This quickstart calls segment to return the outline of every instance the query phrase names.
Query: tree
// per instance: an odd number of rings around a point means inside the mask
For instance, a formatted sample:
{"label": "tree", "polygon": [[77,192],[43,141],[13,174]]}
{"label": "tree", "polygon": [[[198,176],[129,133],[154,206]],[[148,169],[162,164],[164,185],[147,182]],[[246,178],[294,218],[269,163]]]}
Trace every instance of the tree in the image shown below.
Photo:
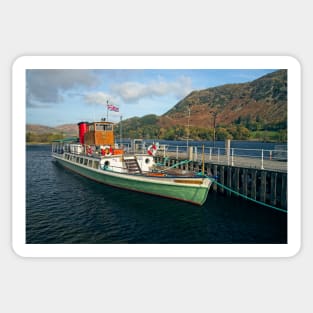
{"label": "tree", "polygon": [[233,139],[233,136],[228,132],[226,128],[222,127],[218,127],[216,130],[216,139],[219,140]]}
{"label": "tree", "polygon": [[238,125],[236,129],[236,132],[233,134],[232,134],[235,139],[240,140],[245,140],[249,138],[250,137],[250,133],[249,130],[245,127],[241,125]]}

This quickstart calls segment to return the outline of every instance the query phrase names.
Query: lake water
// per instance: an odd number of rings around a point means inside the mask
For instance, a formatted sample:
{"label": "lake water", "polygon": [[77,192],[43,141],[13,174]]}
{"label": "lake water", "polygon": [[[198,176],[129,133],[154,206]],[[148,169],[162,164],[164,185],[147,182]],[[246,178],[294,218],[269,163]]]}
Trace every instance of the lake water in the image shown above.
{"label": "lake water", "polygon": [[55,163],[51,157],[51,146],[47,145],[26,146],[26,243],[86,243],[99,244],[122,243],[138,244],[145,243],[173,243],[177,244],[198,243],[287,243],[287,214],[234,197],[226,197],[210,191],[206,203],[201,207],[181,202],[118,189],[96,183],[67,170]]}

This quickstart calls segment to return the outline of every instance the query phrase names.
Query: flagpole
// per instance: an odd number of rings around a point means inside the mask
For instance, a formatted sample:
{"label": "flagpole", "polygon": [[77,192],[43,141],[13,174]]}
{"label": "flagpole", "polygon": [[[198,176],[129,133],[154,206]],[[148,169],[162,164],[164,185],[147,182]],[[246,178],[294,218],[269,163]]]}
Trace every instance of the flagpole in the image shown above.
{"label": "flagpole", "polygon": [[109,112],[108,107],[108,99],[107,102],[107,123],[108,121],[108,110]]}
{"label": "flagpole", "polygon": [[120,115],[120,144],[121,146],[122,138],[122,115]]}

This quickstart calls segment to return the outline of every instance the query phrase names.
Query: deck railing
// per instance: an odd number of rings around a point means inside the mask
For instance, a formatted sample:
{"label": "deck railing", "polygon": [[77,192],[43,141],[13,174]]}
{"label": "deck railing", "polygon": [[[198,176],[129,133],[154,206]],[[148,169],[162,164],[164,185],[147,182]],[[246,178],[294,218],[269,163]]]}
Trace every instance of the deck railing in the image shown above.
{"label": "deck railing", "polygon": [[[273,150],[264,149],[224,148],[219,147],[182,145],[177,145],[159,144],[156,156],[165,158],[184,159],[201,162],[204,160],[205,162],[209,162],[231,166],[254,168],[272,170],[286,172],[287,170],[287,156],[288,158],[287,150],[280,149],[282,150],[272,149]],[[122,144],[122,146],[126,153],[146,153],[149,146],[149,144],[142,143],[132,146],[128,143]]]}
{"label": "deck railing", "polygon": [[[264,149],[227,148],[195,145],[189,144],[189,146],[182,145],[157,144],[158,148],[155,155],[156,157],[169,158],[178,160],[187,159],[196,162],[207,162],[232,166],[271,170],[285,172],[287,172],[287,167],[288,155],[287,150],[283,149],[279,146],[272,150]],[[127,155],[127,153],[147,153],[150,144],[140,140],[131,143],[118,143],[115,148],[123,149]],[[68,144],[55,143],[52,147],[52,152],[57,153],[63,153],[70,149]]]}

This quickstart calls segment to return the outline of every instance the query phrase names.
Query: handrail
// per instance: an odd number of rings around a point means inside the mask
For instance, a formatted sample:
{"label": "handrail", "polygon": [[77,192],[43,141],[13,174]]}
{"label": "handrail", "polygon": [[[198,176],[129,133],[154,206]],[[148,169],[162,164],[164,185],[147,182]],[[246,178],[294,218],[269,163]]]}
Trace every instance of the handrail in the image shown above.
{"label": "handrail", "polygon": [[[251,168],[273,170],[278,171],[287,172],[288,154],[287,150],[279,149],[259,149],[237,148],[231,147],[231,148],[204,146],[203,153],[204,151],[204,161],[208,163],[223,164],[230,166],[235,166]],[[189,145],[182,145],[160,144],[159,149],[156,154],[155,157],[169,158],[179,160],[187,159],[191,161],[198,162],[202,162],[202,146],[198,145],[192,145],[191,141]],[[134,147],[129,143],[124,143],[122,142],[117,145],[123,147],[125,153],[144,153],[149,145],[150,144],[144,142],[139,146]],[[52,151],[58,153],[64,153],[64,151],[59,143],[56,143],[56,145]]]}
{"label": "handrail", "polygon": [[[286,172],[287,170],[287,164],[288,154],[287,150],[275,149],[259,149],[237,148],[231,148],[229,149],[221,147],[204,146],[204,158],[205,162],[208,162],[220,164],[225,164],[229,166],[238,166],[243,167],[265,169]],[[189,159],[193,161],[200,162],[202,158],[202,147],[189,145],[189,148],[185,145],[175,145],[161,144],[163,149],[157,152],[156,156],[167,157],[178,159]]]}

